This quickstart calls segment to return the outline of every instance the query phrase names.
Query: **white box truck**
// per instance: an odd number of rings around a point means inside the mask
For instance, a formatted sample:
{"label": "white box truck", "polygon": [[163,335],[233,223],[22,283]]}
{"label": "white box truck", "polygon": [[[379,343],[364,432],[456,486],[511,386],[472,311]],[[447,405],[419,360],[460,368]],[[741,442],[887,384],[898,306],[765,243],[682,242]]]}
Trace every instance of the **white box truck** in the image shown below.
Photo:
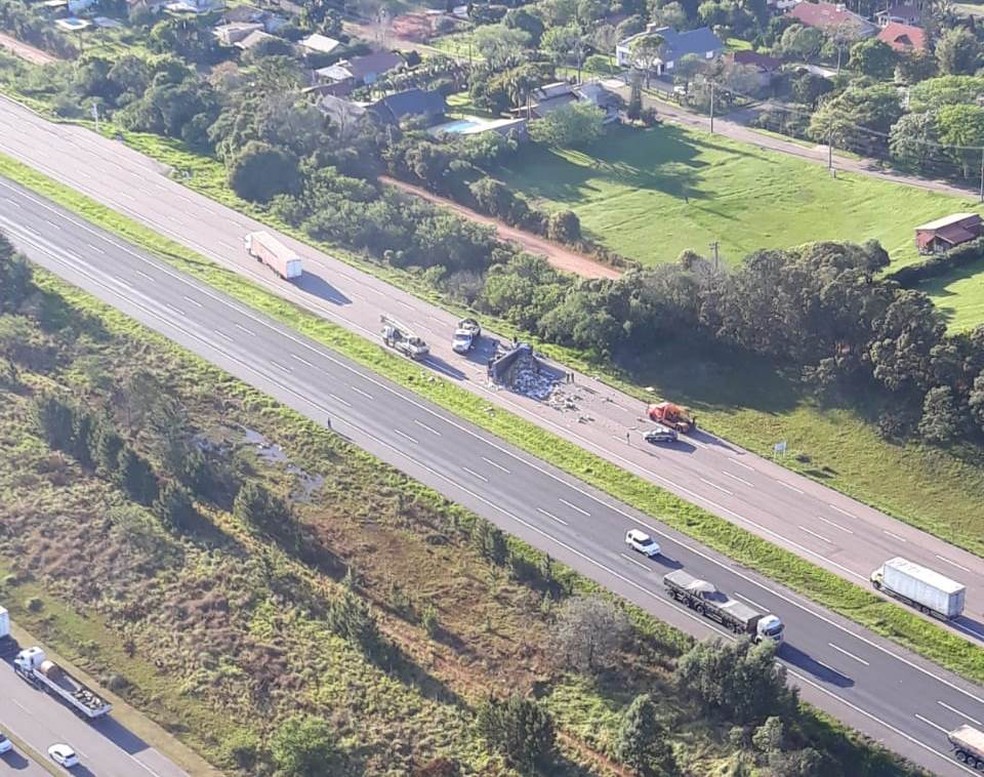
{"label": "white box truck", "polygon": [[59,697],[80,716],[90,719],[102,717],[111,711],[111,705],[53,661],[48,660],[42,648],[36,646],[19,651],[14,661],[14,671],[24,679],[39,688]]}
{"label": "white box truck", "polygon": [[301,259],[298,255],[269,233],[261,231],[247,234],[244,241],[246,251],[256,259],[269,267],[283,279],[288,280],[300,277],[303,272]]}
{"label": "white box truck", "polygon": [[951,620],[960,616],[964,609],[966,589],[964,585],[950,579],[941,574],[900,557],[896,557],[886,562],[871,574],[871,582],[875,588],[916,608],[925,613],[941,619]]}
{"label": "white box truck", "polygon": [[956,758],[974,769],[984,770],[984,732],[969,725],[962,725],[948,733],[947,737]]}

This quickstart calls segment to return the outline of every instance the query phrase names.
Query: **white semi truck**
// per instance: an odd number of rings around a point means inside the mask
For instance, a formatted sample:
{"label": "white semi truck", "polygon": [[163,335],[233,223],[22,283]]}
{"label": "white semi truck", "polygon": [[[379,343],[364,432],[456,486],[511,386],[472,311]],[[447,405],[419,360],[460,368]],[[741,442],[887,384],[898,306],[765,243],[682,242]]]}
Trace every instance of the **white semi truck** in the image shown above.
{"label": "white semi truck", "polygon": [[875,588],[916,608],[925,613],[944,620],[951,620],[960,616],[964,609],[966,589],[964,585],[950,579],[941,574],[900,557],[896,557],[886,562],[871,574],[871,583]]}
{"label": "white semi truck", "polygon": [[769,641],[782,642],[784,633],[784,624],[777,616],[759,611],[720,592],[709,582],[696,578],[683,570],[677,570],[665,575],[663,581],[669,595],[704,616],[721,624],[737,634],[750,636],[754,642]]}
{"label": "white semi truck", "polygon": [[947,737],[956,758],[973,769],[984,771],[984,732],[969,725],[962,725],[948,733]]}
{"label": "white semi truck", "polygon": [[261,231],[247,234],[244,240],[245,249],[253,257],[266,265],[283,279],[288,280],[300,277],[303,272],[301,259],[296,252],[292,251],[279,240],[267,232]]}
{"label": "white semi truck", "polygon": [[36,646],[19,651],[14,661],[14,670],[22,678],[39,688],[60,698],[80,716],[90,719],[102,717],[111,711],[111,705],[53,661],[48,660],[42,648]]}

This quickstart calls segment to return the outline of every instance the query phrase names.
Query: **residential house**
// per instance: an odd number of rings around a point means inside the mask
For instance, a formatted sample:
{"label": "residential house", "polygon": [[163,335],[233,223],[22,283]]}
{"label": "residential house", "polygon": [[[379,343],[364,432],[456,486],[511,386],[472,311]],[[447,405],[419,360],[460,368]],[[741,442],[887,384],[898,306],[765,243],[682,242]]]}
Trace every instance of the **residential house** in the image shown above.
{"label": "residential house", "polygon": [[760,87],[768,87],[781,68],[783,61],[777,58],[749,50],[741,50],[725,55],[725,61],[731,64],[752,68],[758,73]]}
{"label": "residential house", "polygon": [[915,232],[915,242],[920,253],[925,254],[941,253],[958,245],[980,237],[982,232],[982,219],[978,214],[960,213],[944,217],[916,227]]}
{"label": "residential house", "polygon": [[369,105],[368,109],[382,124],[398,124],[404,120],[413,117],[422,117],[428,127],[442,118],[446,111],[447,107],[444,95],[436,91],[427,91],[417,88],[407,90],[389,95]]}
{"label": "residential house", "polygon": [[788,16],[795,19],[805,26],[819,29],[827,34],[844,29],[853,29],[859,38],[866,38],[874,36],[877,31],[876,25],[864,18],[846,9],[844,5],[822,2],[801,2],[789,11]]}
{"label": "residential house", "polygon": [[804,0],[767,0],[767,5],[770,10],[775,13],[784,13],[791,9]]}
{"label": "residential house", "polygon": [[660,27],[651,23],[645,32],[630,36],[616,44],[616,61],[620,67],[633,67],[642,64],[633,61],[632,47],[636,40],[652,34],[657,34],[663,38],[664,54],[652,63],[654,71],[659,75],[672,70],[676,62],[688,55],[694,55],[707,60],[715,59],[724,51],[724,45],[708,27],[679,32],[669,27]]}
{"label": "residential house", "polygon": [[914,5],[892,5],[887,8],[876,12],[875,17],[876,23],[881,27],[885,27],[890,23],[919,26],[921,25],[922,17],[920,9]]}
{"label": "residential house", "polygon": [[604,88],[600,83],[592,81],[577,85],[573,85],[567,82],[557,82],[541,86],[532,93],[526,106],[511,110],[511,114],[517,118],[525,116],[531,119],[542,118],[562,107],[577,102],[587,102],[600,108],[604,113],[604,124],[618,121],[621,101],[617,95]]}
{"label": "residential house", "polygon": [[877,38],[897,51],[903,53],[911,51],[927,51],[927,45],[926,32],[920,27],[896,22],[889,22],[878,34]]}
{"label": "residential house", "polygon": [[233,22],[213,28],[212,33],[221,45],[226,46],[232,46],[246,39],[251,33],[264,30],[261,22]]}
{"label": "residential house", "polygon": [[81,13],[89,9],[95,2],[95,0],[68,0],[67,9],[73,15]]}
{"label": "residential house", "polygon": [[403,60],[399,55],[391,52],[379,52],[347,60],[341,60],[333,65],[316,71],[319,78],[324,82],[334,85],[340,85],[351,90],[360,86],[371,85],[377,81],[379,77],[402,64]]}
{"label": "residential house", "polygon": [[299,45],[307,51],[320,54],[329,54],[343,44],[340,41],[320,34],[314,33],[299,41]]}
{"label": "residential house", "polygon": [[236,47],[244,51],[250,50],[259,44],[266,40],[284,40],[261,30],[256,30],[247,35],[245,38],[235,43]]}

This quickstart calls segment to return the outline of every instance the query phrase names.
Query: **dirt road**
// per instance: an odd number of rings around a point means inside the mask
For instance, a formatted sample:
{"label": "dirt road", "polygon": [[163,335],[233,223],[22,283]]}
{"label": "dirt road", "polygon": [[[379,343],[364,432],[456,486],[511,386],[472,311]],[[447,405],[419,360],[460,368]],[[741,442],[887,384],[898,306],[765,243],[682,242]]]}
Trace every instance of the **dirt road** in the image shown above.
{"label": "dirt road", "polygon": [[560,270],[589,278],[618,278],[623,274],[620,270],[601,263],[589,257],[575,252],[553,241],[510,226],[502,222],[478,213],[453,201],[434,194],[420,187],[414,186],[390,177],[380,176],[383,182],[428,201],[454,211],[463,217],[495,228],[500,239],[517,244],[524,250],[532,254],[544,255],[552,266]]}
{"label": "dirt road", "polygon": [[9,51],[19,57],[34,64],[41,65],[49,64],[58,61],[58,58],[42,50],[22,42],[4,33],[0,33],[0,47]]}

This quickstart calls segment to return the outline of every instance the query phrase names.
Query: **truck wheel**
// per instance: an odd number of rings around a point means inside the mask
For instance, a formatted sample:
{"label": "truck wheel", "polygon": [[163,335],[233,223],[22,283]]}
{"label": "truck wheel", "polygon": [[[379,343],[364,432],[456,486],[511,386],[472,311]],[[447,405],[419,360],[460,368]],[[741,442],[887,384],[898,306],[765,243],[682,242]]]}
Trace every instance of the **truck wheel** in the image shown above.
{"label": "truck wheel", "polygon": [[967,754],[961,750],[957,750],[955,753],[955,757],[958,761],[965,762],[967,761]]}
{"label": "truck wheel", "polygon": [[699,604],[694,608],[697,613],[701,615],[705,615],[706,610],[704,606],[705,605]]}

